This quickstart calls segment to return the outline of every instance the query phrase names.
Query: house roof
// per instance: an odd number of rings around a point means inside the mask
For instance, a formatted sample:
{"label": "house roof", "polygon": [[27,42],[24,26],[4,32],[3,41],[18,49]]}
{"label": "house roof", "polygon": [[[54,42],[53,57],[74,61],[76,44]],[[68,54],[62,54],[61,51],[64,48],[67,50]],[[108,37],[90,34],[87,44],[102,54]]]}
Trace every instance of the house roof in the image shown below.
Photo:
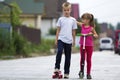
{"label": "house roof", "polygon": [[61,13],[62,11],[62,3],[68,1],[66,0],[38,0],[36,1],[40,1],[44,3],[45,7],[45,16],[44,14],[43,18],[54,18],[55,17],[57,18],[62,15],[58,13]]}
{"label": "house roof", "polygon": [[11,4],[9,3],[16,2],[18,4],[21,9],[24,15],[25,14],[43,14],[44,12],[44,3],[40,2],[41,1],[37,2],[34,0],[5,0],[5,3]]}
{"label": "house roof", "polygon": [[62,10],[62,6],[63,2],[66,2],[68,0],[5,0],[5,2],[10,4],[12,2],[16,2],[19,6],[23,12],[23,14],[39,14],[44,13],[43,18],[57,18],[61,16]]}

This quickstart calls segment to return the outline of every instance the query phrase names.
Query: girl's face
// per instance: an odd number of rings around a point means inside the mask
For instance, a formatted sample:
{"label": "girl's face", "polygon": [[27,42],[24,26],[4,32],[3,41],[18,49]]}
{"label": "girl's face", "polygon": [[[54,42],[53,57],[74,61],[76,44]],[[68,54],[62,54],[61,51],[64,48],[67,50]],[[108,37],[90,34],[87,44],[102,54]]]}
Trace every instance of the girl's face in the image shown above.
{"label": "girl's face", "polygon": [[69,17],[71,12],[71,8],[67,7],[65,7],[64,6],[63,11],[64,16]]}
{"label": "girl's face", "polygon": [[82,19],[82,22],[87,25],[89,25],[90,21],[90,19]]}

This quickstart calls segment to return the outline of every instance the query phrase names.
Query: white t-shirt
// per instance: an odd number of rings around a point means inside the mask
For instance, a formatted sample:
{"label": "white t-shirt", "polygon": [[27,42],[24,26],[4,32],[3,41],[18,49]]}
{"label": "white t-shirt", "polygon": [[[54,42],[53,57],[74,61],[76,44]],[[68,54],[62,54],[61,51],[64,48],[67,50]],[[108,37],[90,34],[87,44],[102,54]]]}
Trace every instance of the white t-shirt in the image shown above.
{"label": "white t-shirt", "polygon": [[77,26],[76,19],[72,17],[60,17],[57,22],[57,27],[60,27],[60,32],[58,36],[58,40],[60,40],[64,42],[65,43],[71,44],[73,42],[72,31],[73,29],[77,29]]}

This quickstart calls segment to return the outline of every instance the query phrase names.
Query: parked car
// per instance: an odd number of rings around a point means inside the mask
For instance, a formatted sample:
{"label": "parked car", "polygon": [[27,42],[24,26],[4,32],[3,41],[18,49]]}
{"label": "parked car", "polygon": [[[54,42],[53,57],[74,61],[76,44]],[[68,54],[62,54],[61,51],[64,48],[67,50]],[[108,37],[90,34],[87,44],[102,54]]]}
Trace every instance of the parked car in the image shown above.
{"label": "parked car", "polygon": [[99,41],[100,46],[99,47],[99,51],[106,50],[113,50],[114,46],[113,48],[113,40],[112,39],[108,37],[103,37],[105,38],[101,38]]}
{"label": "parked car", "polygon": [[115,36],[114,45],[114,49],[115,53],[119,53],[120,55],[120,30],[116,30],[115,32]]}

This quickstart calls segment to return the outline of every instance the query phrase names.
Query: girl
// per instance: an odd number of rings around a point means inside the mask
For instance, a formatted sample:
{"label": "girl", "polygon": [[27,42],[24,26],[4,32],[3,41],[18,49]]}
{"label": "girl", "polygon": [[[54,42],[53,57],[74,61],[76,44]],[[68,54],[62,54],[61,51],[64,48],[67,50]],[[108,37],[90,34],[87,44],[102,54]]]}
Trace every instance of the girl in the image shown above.
{"label": "girl", "polygon": [[92,14],[88,13],[84,13],[81,18],[82,18],[82,22],[77,22],[78,25],[81,26],[81,34],[86,34],[90,36],[87,36],[86,35],[85,46],[85,50],[86,51],[82,52],[83,46],[83,38],[81,35],[80,40],[80,52],[81,54],[80,67],[79,77],[82,78],[84,77],[84,65],[82,65],[82,59],[85,60],[85,56],[86,56],[87,64],[87,79],[92,79],[91,74],[91,61],[93,50],[93,39],[92,35],[91,36],[89,34],[94,34],[93,35],[96,39],[98,36],[95,30],[94,16]]}

